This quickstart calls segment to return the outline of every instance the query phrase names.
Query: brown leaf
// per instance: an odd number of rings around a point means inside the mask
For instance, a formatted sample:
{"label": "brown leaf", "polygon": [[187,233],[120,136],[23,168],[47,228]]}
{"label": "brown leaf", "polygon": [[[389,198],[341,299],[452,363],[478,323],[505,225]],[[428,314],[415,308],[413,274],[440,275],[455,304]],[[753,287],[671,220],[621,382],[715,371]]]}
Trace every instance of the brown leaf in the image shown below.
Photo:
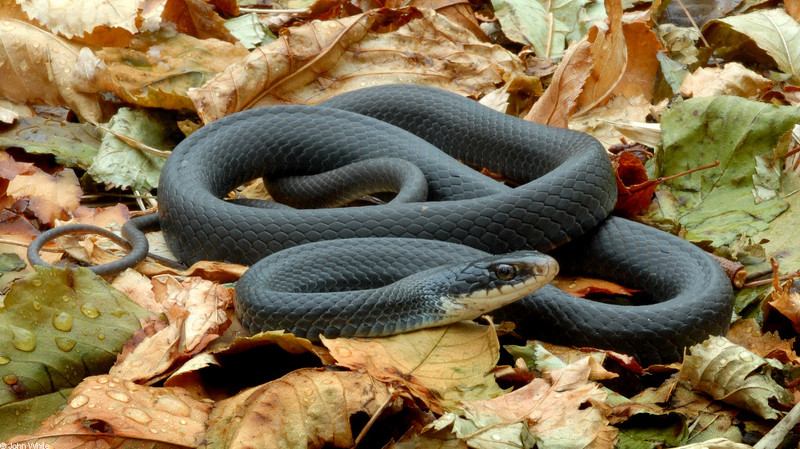
{"label": "brown leaf", "polygon": [[142,106],[179,110],[193,110],[194,105],[187,95],[189,89],[200,87],[215,75],[250,54],[244,47],[212,39],[202,40],[164,29],[154,33],[146,32],[137,36],[130,45],[124,48],[105,48],[96,54],[104,63],[104,69],[95,71],[93,80],[102,91],[111,92],[125,101]]}
{"label": "brown leaf", "polygon": [[600,279],[571,276],[560,276],[551,283],[560,289],[578,297],[585,297],[590,294],[599,293],[630,296],[640,290],[630,289],[614,283]]}
{"label": "brown leaf", "polygon": [[68,213],[78,207],[80,198],[83,193],[79,185],[79,181],[73,171],[68,168],[51,175],[40,171],[32,174],[19,175],[9,181],[8,187],[6,192],[8,196],[16,200],[24,200],[28,202],[27,208],[43,222],[48,224],[53,225],[56,219],[68,219]]}
{"label": "brown leaf", "polygon": [[657,52],[664,49],[655,33],[650,28],[647,23],[641,22],[623,23],[622,29],[625,39],[625,46],[627,53],[627,63],[621,80],[613,91],[612,95],[616,96],[620,95],[626,98],[633,98],[641,96],[648,102],[652,101],[656,85],[654,81],[660,69],[660,62],[656,59]]}
{"label": "brown leaf", "polygon": [[422,330],[385,338],[363,339],[323,339],[323,344],[330,349],[331,354],[338,364],[352,369],[365,371],[377,380],[388,383],[396,383],[408,389],[412,395],[422,400],[432,410],[439,413],[454,407],[461,401],[496,397],[502,393],[490,373],[495,366],[499,357],[499,344],[493,327],[469,322],[461,322],[453,325]]}
{"label": "brown leaf", "polygon": [[598,384],[587,380],[592,370],[590,358],[585,358],[580,361],[548,373],[542,378],[535,379],[529,384],[517,390],[494,399],[465,403],[464,408],[466,415],[485,422],[481,427],[491,428],[498,423],[510,423],[523,420],[527,423],[531,432],[545,447],[551,444],[564,447],[599,448],[613,448],[617,430],[609,424],[608,417],[611,411],[611,406],[605,402],[607,394]]}
{"label": "brown leaf", "polygon": [[371,416],[381,411],[391,398],[388,387],[374,380],[366,374],[309,368],[295,371],[281,378],[263,385],[246,390],[231,398],[218,402],[209,417],[209,427],[206,440],[216,441],[219,446],[233,449],[259,447],[269,448],[288,447],[320,448],[325,447],[353,447],[354,436],[349,425],[350,418],[357,413],[364,413]]}
{"label": "brown leaf", "polygon": [[[199,352],[220,335],[230,323],[225,312],[232,303],[232,293],[219,284],[197,278],[192,278],[179,282],[171,276],[159,276],[152,279],[154,298],[168,318],[169,326],[161,329],[144,339],[132,350],[123,352],[109,372],[113,375],[131,380],[153,383],[161,379],[171,371],[178,360],[185,359]],[[152,355],[159,354],[158,358]]]}
{"label": "brown leaf", "polygon": [[[782,339],[777,332],[763,332],[755,319],[741,319],[734,322],[725,337],[732,342],[737,344],[762,357],[776,359],[784,363],[799,363],[798,357],[793,348],[794,343],[796,338]],[[774,299],[777,292],[773,292]]]}
{"label": "brown leaf", "polygon": [[285,29],[276,41],[253,51],[251,55],[190,94],[203,121],[207,123],[234,112],[258,106],[289,103],[314,104],[341,93],[367,86],[399,82],[430,85],[452,90],[463,95],[480,96],[489,92],[514,74],[524,76],[524,66],[518,58],[501,47],[481,42],[470,33],[454,25],[431,10],[420,11],[415,8],[404,8],[397,10],[381,9],[342,19],[312,22],[308,24]]}
{"label": "brown leaf", "polygon": [[611,159],[614,166],[617,180],[618,196],[614,210],[622,213],[627,216],[634,216],[640,214],[649,207],[656,189],[659,183],[658,181],[650,181],[645,168],[640,159],[628,152],[624,152]]}
{"label": "brown leaf", "polygon": [[[55,106],[66,105],[81,117],[94,122],[101,121],[100,98],[95,90],[86,93],[79,90],[88,83],[76,69],[78,64],[81,47],[27,23],[10,19],[4,19],[0,28],[0,38],[3,44],[0,56],[0,96],[18,103],[46,104]],[[91,53],[88,49],[82,50]]]}
{"label": "brown leaf", "polygon": [[165,443],[186,447],[197,447],[204,439],[207,419],[211,408],[209,401],[197,401],[180,388],[154,388],[141,386],[127,380],[106,375],[85,378],[72,392],[65,408],[45,421],[33,436],[20,435],[12,438],[9,442],[23,442],[29,445],[35,442],[48,443],[52,447],[85,447],[90,441],[105,442],[113,447],[129,439],[153,443]]}
{"label": "brown leaf", "polygon": [[[214,38],[231,43],[239,42],[224,25],[224,20],[214,9],[214,5],[201,0],[167,0],[162,15],[162,20],[176,24],[178,32],[202,39]],[[219,2],[229,15],[238,15],[238,7],[235,3],[227,2]]]}
{"label": "brown leaf", "polygon": [[137,26],[138,12],[144,0],[128,1],[98,0],[90,0],[77,3],[45,2],[21,2],[21,7],[26,13],[28,17],[33,18],[45,28],[53,33],[61,35],[69,39],[76,37],[83,41],[97,45],[125,45],[138,30]]}
{"label": "brown leaf", "polygon": [[694,72],[686,75],[678,93],[693,97],[706,97],[724,95],[733,95],[748,98],[758,98],[762,92],[769,90],[773,82],[735,62],[729,62],[721,69],[717,67],[699,68]]}

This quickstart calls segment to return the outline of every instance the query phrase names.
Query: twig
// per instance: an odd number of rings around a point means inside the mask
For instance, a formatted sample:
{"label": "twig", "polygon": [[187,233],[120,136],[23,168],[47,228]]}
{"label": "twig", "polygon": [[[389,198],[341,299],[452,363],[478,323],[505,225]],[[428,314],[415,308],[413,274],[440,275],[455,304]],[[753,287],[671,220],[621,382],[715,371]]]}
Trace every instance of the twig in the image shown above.
{"label": "twig", "polygon": [[352,447],[355,449],[366,434],[367,432],[372,426],[382,413],[395,398],[394,390],[393,392],[390,386],[390,395],[386,400],[370,418],[370,419],[361,431],[357,437]]}
{"label": "twig", "polygon": [[[6,244],[23,247],[29,247],[30,243],[21,242],[14,240],[10,239],[0,238],[0,244]],[[47,248],[43,248],[40,250],[47,252],[64,252],[59,249]]]}
{"label": "twig", "polygon": [[786,436],[799,421],[800,423],[800,401],[797,405],[796,403],[791,410],[759,441],[753,446],[753,449],[769,449],[779,447]]}

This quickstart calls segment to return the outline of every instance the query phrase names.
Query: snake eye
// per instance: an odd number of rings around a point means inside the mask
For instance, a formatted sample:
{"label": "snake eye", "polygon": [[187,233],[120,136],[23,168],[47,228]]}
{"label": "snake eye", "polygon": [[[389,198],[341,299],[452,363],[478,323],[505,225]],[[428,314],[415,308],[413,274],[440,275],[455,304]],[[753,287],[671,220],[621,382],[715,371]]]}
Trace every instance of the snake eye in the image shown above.
{"label": "snake eye", "polygon": [[499,264],[494,268],[495,272],[499,279],[504,280],[510,280],[516,276],[516,269],[513,265],[505,264]]}

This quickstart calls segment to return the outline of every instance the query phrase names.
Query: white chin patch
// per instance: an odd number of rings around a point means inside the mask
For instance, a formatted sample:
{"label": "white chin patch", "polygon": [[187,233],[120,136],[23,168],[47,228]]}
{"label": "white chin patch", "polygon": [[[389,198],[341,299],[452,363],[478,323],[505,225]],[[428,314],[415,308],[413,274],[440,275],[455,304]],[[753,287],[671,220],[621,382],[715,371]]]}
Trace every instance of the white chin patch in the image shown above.
{"label": "white chin patch", "polygon": [[493,290],[490,294],[485,291],[475,291],[470,297],[465,296],[454,298],[441,298],[441,306],[445,316],[440,322],[442,324],[455,322],[463,320],[471,320],[479,317],[489,312],[511,303],[525,296],[538,289],[539,286],[535,279],[531,279],[522,286],[501,286],[499,291]]}

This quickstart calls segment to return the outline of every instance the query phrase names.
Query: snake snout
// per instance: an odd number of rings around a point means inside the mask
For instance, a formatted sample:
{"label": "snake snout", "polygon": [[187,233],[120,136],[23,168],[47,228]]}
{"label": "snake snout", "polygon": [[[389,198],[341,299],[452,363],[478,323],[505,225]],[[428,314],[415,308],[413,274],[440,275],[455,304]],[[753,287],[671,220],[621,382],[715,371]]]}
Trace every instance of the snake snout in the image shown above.
{"label": "snake snout", "polygon": [[509,304],[526,296],[549,283],[558,272],[558,264],[551,256],[534,251],[520,251],[500,256],[491,256],[473,261],[462,268],[452,283],[453,289],[448,297],[442,296],[442,307],[449,322],[476,318],[483,314]]}

